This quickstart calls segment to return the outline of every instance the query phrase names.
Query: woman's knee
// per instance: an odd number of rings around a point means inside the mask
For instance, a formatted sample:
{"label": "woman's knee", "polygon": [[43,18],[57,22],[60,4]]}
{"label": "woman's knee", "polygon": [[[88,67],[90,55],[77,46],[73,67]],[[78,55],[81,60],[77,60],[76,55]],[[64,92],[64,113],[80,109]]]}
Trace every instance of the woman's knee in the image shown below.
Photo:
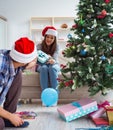
{"label": "woman's knee", "polygon": [[46,71],[48,70],[48,66],[47,65],[43,65],[41,68],[41,70]]}
{"label": "woman's knee", "polygon": [[40,65],[38,66],[36,71],[40,73],[40,72],[47,71],[48,71],[48,69],[47,65],[41,65],[43,66]]}
{"label": "woman's knee", "polygon": [[5,128],[5,124],[3,119],[1,117],[0,120],[0,130],[3,130]]}
{"label": "woman's knee", "polygon": [[50,67],[49,65],[49,70],[52,71],[54,71],[59,72],[60,70],[60,66],[58,65],[51,65]]}

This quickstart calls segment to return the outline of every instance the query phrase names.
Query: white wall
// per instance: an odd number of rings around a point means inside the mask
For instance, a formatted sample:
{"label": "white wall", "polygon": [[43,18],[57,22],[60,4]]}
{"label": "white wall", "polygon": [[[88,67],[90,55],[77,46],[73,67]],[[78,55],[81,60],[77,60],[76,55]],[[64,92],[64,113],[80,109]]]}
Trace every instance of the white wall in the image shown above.
{"label": "white wall", "polygon": [[0,49],[4,49],[7,48],[7,21],[0,17]]}
{"label": "white wall", "polygon": [[11,46],[14,42],[15,41],[19,38],[25,36],[29,37],[29,23],[30,17],[35,17],[33,16],[39,17],[37,16],[45,17],[50,16],[54,17],[57,16],[61,17],[66,16],[76,16],[76,10],[75,12],[76,4],[77,6],[79,0],[0,0],[0,14],[8,19],[8,46],[11,47]]}

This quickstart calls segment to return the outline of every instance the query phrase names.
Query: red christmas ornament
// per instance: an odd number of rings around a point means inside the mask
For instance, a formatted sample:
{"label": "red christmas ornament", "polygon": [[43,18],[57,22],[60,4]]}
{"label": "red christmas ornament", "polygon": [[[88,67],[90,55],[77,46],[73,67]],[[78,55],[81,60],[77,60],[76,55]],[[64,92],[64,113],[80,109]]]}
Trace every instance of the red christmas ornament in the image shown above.
{"label": "red christmas ornament", "polygon": [[103,10],[102,10],[100,15],[97,16],[97,18],[102,19],[105,17],[106,17],[107,13],[105,9]]}
{"label": "red christmas ornament", "polygon": [[106,4],[107,3],[110,3],[111,0],[104,0]]}
{"label": "red christmas ornament", "polygon": [[76,24],[71,27],[74,29],[75,29],[79,26]]}
{"label": "red christmas ornament", "polygon": [[106,16],[100,15],[98,15],[97,18],[102,19]]}
{"label": "red christmas ornament", "polygon": [[67,45],[66,43],[66,47],[71,47],[72,45],[72,43],[68,43]]}
{"label": "red christmas ornament", "polygon": [[113,55],[113,50],[111,52]]}
{"label": "red christmas ornament", "polygon": [[60,78],[57,78],[58,83],[59,82],[63,82],[64,81]]}
{"label": "red christmas ornament", "polygon": [[112,38],[113,37],[113,33],[109,33],[109,38]]}
{"label": "red christmas ornament", "polygon": [[60,66],[62,69],[66,68],[66,65],[61,64]]}
{"label": "red christmas ornament", "polygon": [[67,87],[71,85],[73,85],[73,80],[71,80],[66,82],[65,83],[66,88]]}
{"label": "red christmas ornament", "polygon": [[106,10],[104,10],[106,9],[102,10],[101,15],[106,16],[107,14]]}
{"label": "red christmas ornament", "polygon": [[63,56],[65,53],[63,50],[62,52]]}

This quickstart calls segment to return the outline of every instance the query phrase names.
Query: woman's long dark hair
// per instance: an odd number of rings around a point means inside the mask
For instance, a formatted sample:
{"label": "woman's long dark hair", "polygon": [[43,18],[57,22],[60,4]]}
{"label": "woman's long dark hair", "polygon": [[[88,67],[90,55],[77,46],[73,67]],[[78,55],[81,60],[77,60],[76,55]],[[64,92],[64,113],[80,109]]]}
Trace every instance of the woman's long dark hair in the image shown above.
{"label": "woman's long dark hair", "polygon": [[56,40],[56,36],[54,42],[48,47],[46,43],[45,42],[47,34],[44,38],[44,40],[42,42],[42,51],[46,52],[44,53],[51,55],[52,57],[56,49],[57,44]]}

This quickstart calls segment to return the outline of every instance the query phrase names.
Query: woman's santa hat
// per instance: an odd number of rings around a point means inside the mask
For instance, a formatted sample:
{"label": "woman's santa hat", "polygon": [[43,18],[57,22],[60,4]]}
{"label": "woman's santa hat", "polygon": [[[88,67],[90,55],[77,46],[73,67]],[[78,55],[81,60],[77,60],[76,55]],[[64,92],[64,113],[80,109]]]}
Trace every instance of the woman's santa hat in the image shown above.
{"label": "woman's santa hat", "polygon": [[10,50],[10,55],[12,59],[18,62],[23,63],[28,63],[35,59],[37,56],[37,52],[36,47],[33,41],[29,40],[28,38],[24,37],[25,38],[20,38],[20,39],[16,41],[11,51]]}
{"label": "woman's santa hat", "polygon": [[56,28],[55,28],[52,26],[46,26],[43,30],[42,32],[42,36],[44,36],[48,34],[48,35],[52,35],[57,37],[57,33]]}

